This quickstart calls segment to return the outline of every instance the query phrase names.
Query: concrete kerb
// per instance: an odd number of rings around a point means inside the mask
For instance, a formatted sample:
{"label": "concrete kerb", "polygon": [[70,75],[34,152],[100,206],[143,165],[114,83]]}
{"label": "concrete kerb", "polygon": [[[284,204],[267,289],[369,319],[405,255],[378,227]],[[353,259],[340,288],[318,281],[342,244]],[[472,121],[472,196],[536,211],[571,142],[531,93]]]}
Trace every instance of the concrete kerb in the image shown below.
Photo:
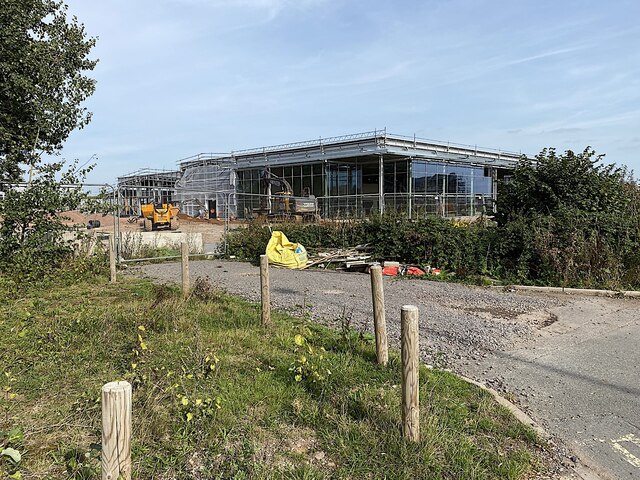
{"label": "concrete kerb", "polygon": [[546,293],[576,294],[590,296],[615,297],[640,298],[640,291],[619,291],[609,290],[587,289],[574,288],[554,287],[515,285],[511,285],[499,286],[495,285],[490,288],[497,289],[511,289],[517,291],[523,291]]}
{"label": "concrete kerb", "polygon": [[[481,383],[451,371],[446,370],[457,376],[466,382],[478,387],[486,391],[492,395],[496,402],[509,410],[517,420],[533,429],[537,435],[546,440],[551,440],[552,436],[541,426],[528,415],[514,404],[502,396],[495,390]],[[578,463],[574,467],[570,467],[571,473],[561,477],[561,480],[577,479],[586,480],[606,480],[586,465]]]}
{"label": "concrete kerb", "polygon": [[522,423],[530,427],[541,437],[546,440],[552,439],[550,435],[530,417],[524,412],[507,399],[503,397],[495,390],[481,383],[451,371],[450,371],[466,382],[476,386],[490,393],[499,404],[509,409],[514,416]]}

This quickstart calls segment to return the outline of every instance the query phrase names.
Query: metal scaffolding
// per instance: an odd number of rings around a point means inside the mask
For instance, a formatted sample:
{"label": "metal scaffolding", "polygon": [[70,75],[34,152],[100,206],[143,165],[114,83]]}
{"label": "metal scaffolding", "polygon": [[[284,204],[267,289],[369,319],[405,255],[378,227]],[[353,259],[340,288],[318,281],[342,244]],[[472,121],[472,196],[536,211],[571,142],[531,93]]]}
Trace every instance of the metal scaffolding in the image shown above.
{"label": "metal scaffolding", "polygon": [[350,216],[361,217],[391,209],[407,213],[411,216],[430,214],[449,216],[469,216],[493,212],[497,193],[497,181],[510,173],[523,156],[519,153],[392,134],[385,129],[335,137],[234,151],[230,153],[202,153],[180,160],[178,171],[141,170],[118,179],[124,213],[137,213],[141,200],[170,201],[178,203],[185,214],[207,218],[241,218],[250,216],[271,200],[261,179],[265,170],[289,182],[294,196],[312,196],[317,199],[320,216],[327,218]]}
{"label": "metal scaffolding", "polygon": [[148,203],[170,203],[174,201],[175,185],[176,181],[181,177],[181,171],[176,171],[153,169],[142,169],[117,178],[118,187],[120,211],[122,215],[127,216],[133,215],[140,216],[140,205]]}
{"label": "metal scaffolding", "polygon": [[235,201],[236,181],[236,174],[233,165],[224,162],[219,163],[211,163],[204,165],[194,165],[184,170],[182,176],[175,184],[175,200],[180,206],[182,212],[193,217],[208,218],[237,218],[237,210]]}

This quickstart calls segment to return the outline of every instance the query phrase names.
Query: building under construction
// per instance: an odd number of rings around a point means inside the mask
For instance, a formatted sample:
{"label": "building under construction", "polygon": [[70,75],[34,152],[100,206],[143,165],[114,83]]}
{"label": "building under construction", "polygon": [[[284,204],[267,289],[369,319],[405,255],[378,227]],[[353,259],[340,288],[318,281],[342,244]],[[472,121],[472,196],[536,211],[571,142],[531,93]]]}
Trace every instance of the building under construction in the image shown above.
{"label": "building under construction", "polygon": [[[309,141],[236,151],[226,154],[200,154],[181,160],[178,172],[158,172],[156,190],[179,203],[186,214],[220,218],[248,218],[274,208],[276,198],[285,192],[276,192],[268,178],[278,179],[292,191],[286,193],[292,197],[311,198],[316,202],[318,215],[324,218],[359,217],[389,210],[404,212],[413,217],[429,214],[457,217],[493,213],[497,192],[497,181],[508,175],[522,156],[516,153],[391,134],[382,130]],[[137,183],[129,176],[119,179]],[[147,185],[145,193],[155,188]],[[168,187],[173,178],[173,191]]]}
{"label": "building under construction", "polygon": [[164,203],[169,203],[174,201],[175,185],[181,176],[181,171],[176,171],[149,169],[142,169],[117,178],[120,208],[123,215],[141,215],[140,206],[144,204],[157,202]]}

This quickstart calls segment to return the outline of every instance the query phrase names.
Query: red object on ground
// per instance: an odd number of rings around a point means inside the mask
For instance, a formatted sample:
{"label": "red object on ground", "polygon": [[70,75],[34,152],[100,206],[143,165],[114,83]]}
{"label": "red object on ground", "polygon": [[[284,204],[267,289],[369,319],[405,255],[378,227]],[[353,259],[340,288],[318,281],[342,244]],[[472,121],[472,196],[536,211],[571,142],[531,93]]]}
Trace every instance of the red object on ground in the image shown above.
{"label": "red object on ground", "polygon": [[419,268],[415,267],[408,267],[406,271],[406,275],[421,276],[425,275],[425,272]]}
{"label": "red object on ground", "polygon": [[399,267],[394,267],[396,266],[392,267],[384,267],[382,270],[382,274],[388,276],[397,276],[399,272]]}
{"label": "red object on ground", "polygon": [[440,275],[441,271],[440,269],[432,269],[431,272],[432,275]]}
{"label": "red object on ground", "polygon": [[417,276],[422,276],[426,274],[424,271],[417,267],[408,267],[400,266],[402,267],[392,266],[387,266],[382,269],[382,274],[388,276],[408,275]]}

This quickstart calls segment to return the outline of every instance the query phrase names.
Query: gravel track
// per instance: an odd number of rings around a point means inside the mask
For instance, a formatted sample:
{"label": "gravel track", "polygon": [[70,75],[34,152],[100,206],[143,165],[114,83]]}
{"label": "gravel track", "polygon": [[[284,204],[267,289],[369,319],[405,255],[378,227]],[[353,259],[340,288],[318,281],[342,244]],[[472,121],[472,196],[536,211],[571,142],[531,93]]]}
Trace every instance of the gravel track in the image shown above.
{"label": "gravel track", "polygon": [[[420,342],[422,359],[425,363],[465,372],[470,364],[475,364],[494,350],[503,350],[536,335],[539,329],[555,320],[549,309],[568,303],[568,299],[546,294],[528,294],[417,279],[403,279],[384,277],[385,301],[388,333],[391,345],[399,346],[401,305],[416,304],[420,310]],[[313,320],[338,328],[347,320],[354,329],[372,331],[372,308],[369,276],[365,274],[314,270],[291,270],[272,268],[270,272],[271,298],[273,307],[298,315],[309,315]],[[259,268],[246,263],[225,261],[191,261],[190,268],[192,278],[205,277],[228,292],[254,302],[260,302]],[[157,282],[180,283],[181,263],[163,263],[130,267],[131,274],[150,278]]]}

